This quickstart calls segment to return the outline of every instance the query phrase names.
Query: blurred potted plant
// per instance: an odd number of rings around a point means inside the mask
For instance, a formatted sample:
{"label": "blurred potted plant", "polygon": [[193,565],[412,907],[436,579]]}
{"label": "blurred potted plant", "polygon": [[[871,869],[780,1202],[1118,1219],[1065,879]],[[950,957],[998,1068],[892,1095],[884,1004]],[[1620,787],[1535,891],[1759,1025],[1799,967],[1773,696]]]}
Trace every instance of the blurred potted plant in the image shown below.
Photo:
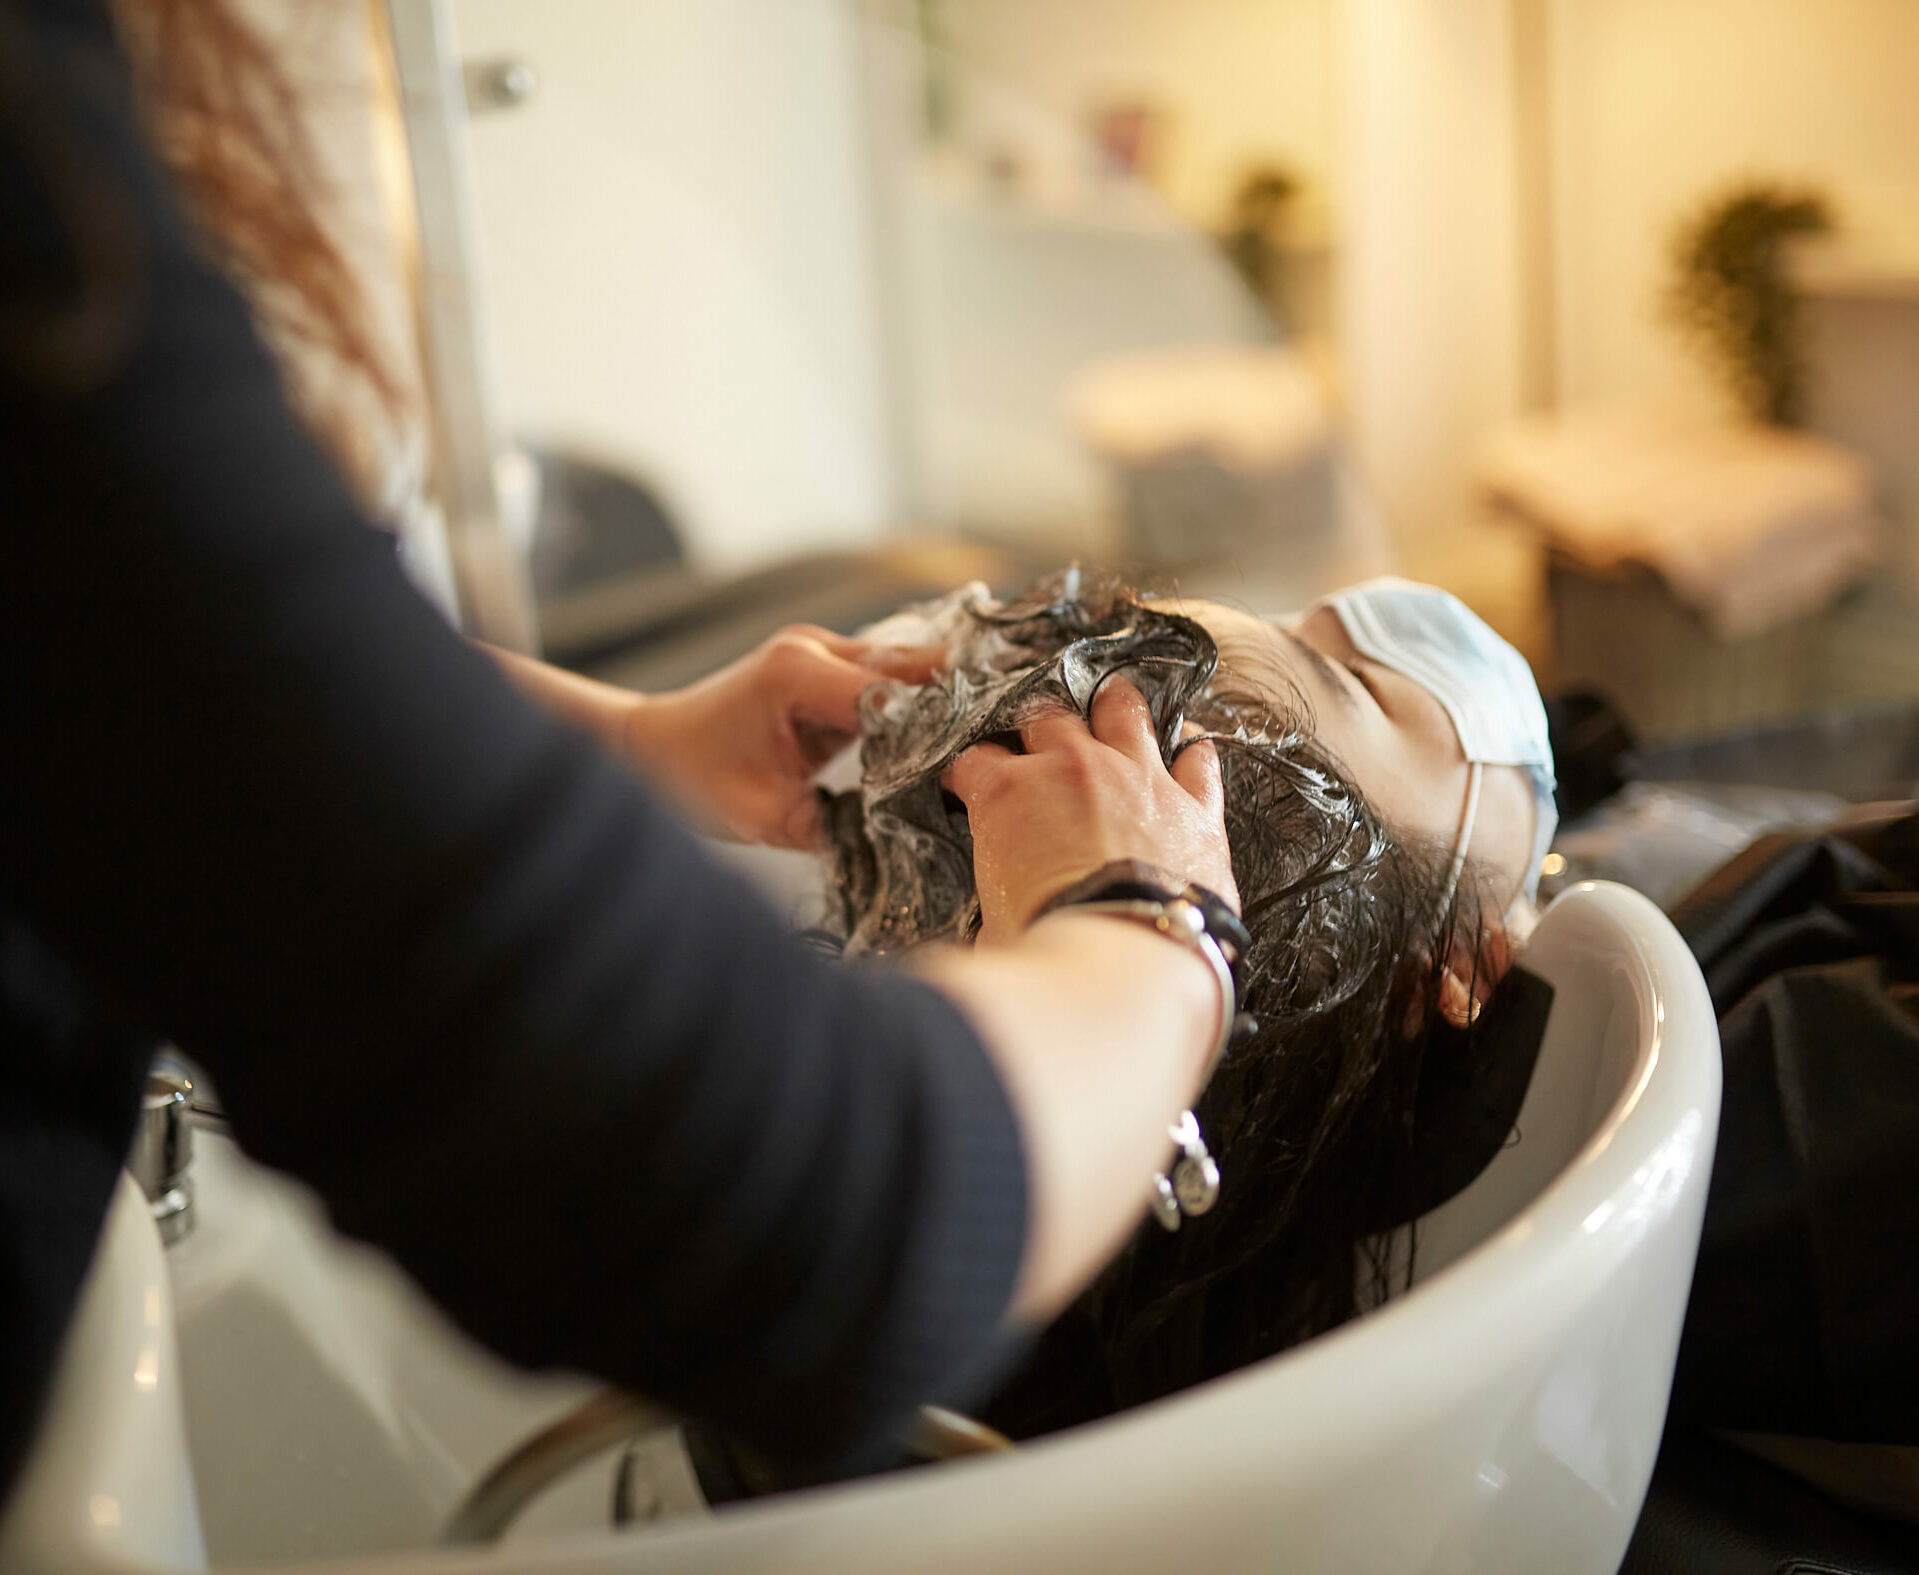
{"label": "blurred potted plant", "polygon": [[1678,233],[1673,253],[1678,275],[1669,302],[1673,319],[1713,360],[1742,407],[1753,419],[1773,425],[1797,425],[1804,411],[1805,376],[1798,296],[1787,273],[1787,242],[1831,229],[1832,217],[1825,198],[1816,192],[1766,182],[1737,187],[1704,206]]}
{"label": "blurred potted plant", "polygon": [[958,117],[957,84],[954,77],[950,42],[941,10],[941,0],[914,0],[913,10],[914,26],[919,38],[922,64],[921,97],[921,129],[924,142],[929,147],[946,146],[954,131]]}
{"label": "blurred potted plant", "polygon": [[1278,320],[1278,271],[1282,255],[1274,237],[1280,218],[1299,190],[1297,177],[1278,165],[1258,164],[1247,170],[1236,188],[1228,221],[1218,240],[1224,254],[1251,293]]}

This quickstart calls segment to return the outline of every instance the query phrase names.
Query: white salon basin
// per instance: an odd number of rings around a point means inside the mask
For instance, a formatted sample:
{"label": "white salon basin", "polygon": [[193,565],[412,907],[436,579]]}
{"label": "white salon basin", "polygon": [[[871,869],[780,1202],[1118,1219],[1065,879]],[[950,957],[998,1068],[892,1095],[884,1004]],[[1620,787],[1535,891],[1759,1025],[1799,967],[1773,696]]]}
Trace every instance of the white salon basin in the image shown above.
{"label": "white salon basin", "polygon": [[[437,1572],[885,1572],[1254,1570],[1612,1572],[1624,1553],[1657,1449],[1710,1168],[1720,1086],[1716,1028],[1698,969],[1663,915],[1624,887],[1587,886],[1565,894],[1542,921],[1524,960],[1556,986],[1555,1004],[1515,1144],[1423,1229],[1418,1287],[1329,1337],[1189,1393],[1019,1452],[616,1534],[607,1531],[611,1461],[584,1468],[543,1499],[498,1549],[456,1556],[428,1551],[433,1534],[481,1470],[590,1391],[582,1381],[519,1376],[469,1346],[377,1255],[337,1240],[300,1189],[253,1168],[221,1138],[200,1141],[198,1229],[163,1255],[134,1194],[118,1206],[55,1392],[50,1426],[0,1532],[0,1569],[82,1575],[257,1564],[340,1575],[433,1575]],[[690,1499],[683,1463],[664,1453],[648,1481],[669,1509]]]}
{"label": "white salon basin", "polygon": [[[353,1555],[430,1546],[474,1478],[522,1438],[574,1407],[599,1387],[582,1379],[522,1374],[491,1358],[447,1323],[382,1254],[335,1236],[309,1193],[248,1161],[227,1138],[202,1136],[196,1144],[199,1226],[168,1252],[185,1400],[185,1422],[208,1552],[216,1565]],[[606,1525],[610,1492],[609,1469],[574,1473],[530,1512],[521,1534]]]}

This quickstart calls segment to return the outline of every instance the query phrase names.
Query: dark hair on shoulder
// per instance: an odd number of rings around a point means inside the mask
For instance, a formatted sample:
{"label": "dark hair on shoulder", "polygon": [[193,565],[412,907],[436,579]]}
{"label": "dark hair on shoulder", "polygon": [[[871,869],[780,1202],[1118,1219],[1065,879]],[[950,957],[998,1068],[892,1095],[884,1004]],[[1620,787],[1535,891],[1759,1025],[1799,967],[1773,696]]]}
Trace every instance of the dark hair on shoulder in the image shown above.
{"label": "dark hair on shoulder", "polygon": [[[885,949],[968,930],[953,914],[955,871],[971,872],[962,814],[942,805],[942,825],[925,808],[926,781],[900,781],[900,766],[933,773],[974,739],[1004,730],[1020,683],[1057,702],[1073,686],[1058,676],[1079,651],[1141,682],[1169,755],[1184,712],[1219,748],[1233,868],[1252,945],[1241,965],[1241,1003],[1259,1025],[1218,1067],[1196,1110],[1224,1180],[1215,1209],[1169,1233],[1150,1219],[1086,1292],[1054,1323],[986,1411],[993,1424],[1021,1438],[1096,1418],[1225,1372],[1336,1326],[1392,1289],[1385,1238],[1407,1193],[1424,1041],[1447,960],[1476,954],[1480,915],[1470,886],[1447,892],[1449,851],[1399,838],[1313,735],[1310,711],[1298,694],[1265,693],[1217,666],[1217,652],[1202,626],[1149,605],[1121,585],[1053,580],[976,619],[1000,632],[996,660],[1029,664],[1011,689],[999,674],[958,673],[868,722],[866,752],[885,785],[862,803],[837,800],[827,814],[843,873],[841,931],[872,936],[880,908]],[[992,702],[933,750],[911,736],[915,722],[959,721],[984,693]],[[1183,684],[1162,669],[1173,635],[1186,642]],[[1141,648],[1160,653],[1139,668]]]}
{"label": "dark hair on shoulder", "polygon": [[[125,362],[144,312],[142,281],[146,242],[125,180],[84,134],[73,108],[86,65],[85,45],[61,37],[17,0],[0,0],[0,155],[9,177],[4,292],[0,294],[0,375],[37,394],[57,398],[84,394],[104,382]],[[94,43],[111,47],[103,24]]]}
{"label": "dark hair on shoulder", "polygon": [[[274,49],[232,0],[114,0],[67,38],[11,0],[0,0],[0,134],[35,187],[31,199],[49,225],[49,254],[32,286],[0,310],[0,367],[51,394],[83,391],[113,376],[145,334],[153,238],[137,171],[91,135],[85,121],[104,107],[117,118],[137,114],[137,126],[172,176],[201,242],[218,263],[246,285],[257,316],[285,342],[308,345],[368,389],[388,416],[399,412],[407,396],[373,329],[365,294],[319,210],[329,189],[305,126],[299,93]],[[350,471],[359,461],[355,439],[316,397],[296,386],[289,388],[297,406]]]}
{"label": "dark hair on shoulder", "polygon": [[399,407],[404,394],[374,335],[361,286],[319,211],[329,187],[304,119],[301,95],[274,48],[233,0],[114,0],[154,139],[219,261],[251,286],[256,311],[282,335],[316,348],[364,380],[389,412]]}

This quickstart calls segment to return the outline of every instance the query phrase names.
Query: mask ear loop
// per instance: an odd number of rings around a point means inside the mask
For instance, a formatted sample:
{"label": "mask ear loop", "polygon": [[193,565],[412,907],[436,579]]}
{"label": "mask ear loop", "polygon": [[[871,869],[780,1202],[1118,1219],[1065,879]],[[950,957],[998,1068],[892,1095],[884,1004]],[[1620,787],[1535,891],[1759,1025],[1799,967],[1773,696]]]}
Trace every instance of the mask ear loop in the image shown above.
{"label": "mask ear loop", "polygon": [[1469,782],[1454,852],[1448,873],[1441,905],[1442,913],[1450,907],[1455,897],[1474,830],[1482,783],[1483,767],[1481,762],[1473,761],[1469,763]]}

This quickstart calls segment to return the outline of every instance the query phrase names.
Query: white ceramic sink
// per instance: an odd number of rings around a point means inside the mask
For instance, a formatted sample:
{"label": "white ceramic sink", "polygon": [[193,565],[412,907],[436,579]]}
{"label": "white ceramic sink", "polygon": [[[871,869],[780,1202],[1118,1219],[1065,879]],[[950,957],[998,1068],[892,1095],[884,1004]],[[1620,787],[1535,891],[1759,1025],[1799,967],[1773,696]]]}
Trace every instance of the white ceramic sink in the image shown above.
{"label": "white ceramic sink", "polygon": [[[289,1568],[432,1548],[467,1489],[509,1450],[601,1388],[583,1378],[522,1374],[472,1344],[380,1253],[337,1236],[307,1190],[249,1161],[227,1137],[202,1131],[195,1138],[196,1229],[163,1252],[138,1188],[125,1177],[86,1293],[70,1356],[56,1415],[0,1535],[0,1569],[11,1575],[80,1575],[272,1565]],[[609,1527],[614,1450],[559,1479],[511,1528],[506,1547]],[[673,1437],[647,1448],[634,1504],[639,1515],[702,1510],[696,1486]]]}
{"label": "white ceramic sink", "polygon": [[[1426,1226],[1417,1288],[1329,1337],[1186,1394],[1021,1452],[611,1535],[611,1458],[585,1466],[535,1505],[499,1550],[452,1556],[426,1550],[478,1473],[592,1390],[585,1381],[516,1374],[465,1342],[379,1255],[336,1239],[306,1193],[250,1164],[222,1137],[199,1140],[197,1230],[163,1254],[132,1183],[116,1209],[59,1377],[46,1436],[0,1527],[0,1568],[12,1575],[119,1575],[247,1564],[347,1575],[834,1571],[834,1575],[997,1568],[1105,1575],[1195,1567],[1216,1574],[1273,1569],[1611,1574],[1631,1533],[1656,1451],[1704,1199],[1719,1104],[1718,1038],[1699,971],[1665,919],[1636,893],[1600,886],[1567,893],[1541,923],[1525,959],[1558,991],[1516,1144]],[[673,1510],[696,1502],[682,1459],[670,1448],[652,1457],[642,1497]]]}
{"label": "white ceramic sink", "polygon": [[[575,1406],[600,1386],[573,1377],[534,1377],[511,1369],[476,1347],[448,1323],[380,1253],[336,1237],[310,1194],[248,1161],[227,1138],[202,1136],[197,1143],[198,1228],[169,1250],[188,1436],[208,1552],[215,1565],[430,1548],[472,1481],[523,1438]],[[604,1528],[609,1523],[612,1459],[568,1476],[530,1510],[515,1535]]]}

